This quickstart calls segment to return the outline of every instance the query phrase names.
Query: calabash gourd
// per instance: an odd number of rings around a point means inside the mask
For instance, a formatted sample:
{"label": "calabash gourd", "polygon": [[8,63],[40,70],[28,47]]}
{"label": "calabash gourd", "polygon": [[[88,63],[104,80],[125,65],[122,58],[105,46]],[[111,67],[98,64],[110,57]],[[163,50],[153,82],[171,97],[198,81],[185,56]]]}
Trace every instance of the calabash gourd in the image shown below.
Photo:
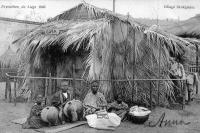
{"label": "calabash gourd", "polygon": [[77,100],[73,100],[68,102],[67,102],[64,107],[63,111],[65,115],[70,121],[70,122],[74,122],[80,120],[81,120],[81,119],[83,116],[83,105],[81,101]]}
{"label": "calabash gourd", "polygon": [[41,111],[41,117],[43,121],[49,123],[51,125],[57,125],[59,121],[59,111],[56,107],[50,106],[46,107]]}

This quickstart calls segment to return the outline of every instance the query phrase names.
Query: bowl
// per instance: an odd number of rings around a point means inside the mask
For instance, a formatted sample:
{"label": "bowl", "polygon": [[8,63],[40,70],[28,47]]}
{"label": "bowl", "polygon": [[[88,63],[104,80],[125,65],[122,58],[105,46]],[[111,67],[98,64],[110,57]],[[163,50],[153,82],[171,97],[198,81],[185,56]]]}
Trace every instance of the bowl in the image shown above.
{"label": "bowl", "polygon": [[134,107],[131,107],[128,114],[129,114],[129,117],[130,121],[131,121],[136,124],[142,124],[148,120],[149,116],[149,115],[151,112],[151,111],[144,107],[132,106]]}
{"label": "bowl", "polygon": [[136,116],[132,114],[129,113],[129,117],[130,121],[131,121],[136,124],[141,124],[145,123],[148,119],[149,118],[149,114],[144,116]]}

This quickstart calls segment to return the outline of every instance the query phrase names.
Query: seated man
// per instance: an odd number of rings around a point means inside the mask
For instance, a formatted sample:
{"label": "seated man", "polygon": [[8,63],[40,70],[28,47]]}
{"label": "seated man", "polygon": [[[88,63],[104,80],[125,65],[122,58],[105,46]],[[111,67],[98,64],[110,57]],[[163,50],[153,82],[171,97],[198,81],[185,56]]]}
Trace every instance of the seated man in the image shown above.
{"label": "seated man", "polygon": [[59,114],[60,119],[62,123],[66,123],[64,122],[68,121],[63,112],[63,109],[66,102],[67,104],[67,102],[72,100],[73,98],[74,100],[75,94],[79,93],[81,92],[76,92],[78,91],[69,85],[69,81],[64,80],[61,82],[61,86],[59,91],[58,91],[54,94],[53,95],[51,101],[51,105],[58,108],[60,113]]}
{"label": "seated man", "polygon": [[103,109],[103,107],[106,107],[107,103],[107,102],[103,94],[99,92],[98,91],[99,85],[97,81],[93,81],[91,84],[91,92],[88,93],[85,98],[83,102],[83,103],[85,110],[85,115],[92,114],[94,113],[98,110]]}
{"label": "seated man", "polygon": [[36,99],[36,102],[31,109],[29,117],[28,117],[26,122],[22,125],[22,128],[26,129],[29,128],[36,128],[34,129],[40,128],[44,126],[47,126],[48,124],[42,121],[40,114],[42,110],[44,107],[42,104],[43,99],[42,95],[38,95]]}
{"label": "seated man", "polygon": [[121,119],[122,121],[124,119],[127,112],[128,106],[127,104],[122,101],[122,95],[118,95],[117,97],[116,95],[115,101],[109,104],[108,105],[108,111],[111,112],[116,113]]}
{"label": "seated man", "polygon": [[61,89],[55,93],[51,96],[51,101],[50,101],[51,103],[50,104],[58,108],[64,105],[67,101],[71,100],[72,96],[73,90],[71,87],[69,88],[68,89],[69,81],[63,81],[62,80],[61,85],[59,89]]}
{"label": "seated man", "polygon": [[51,98],[51,105],[57,107],[58,108],[62,106],[67,100],[67,98],[65,97],[68,97],[63,94],[67,93],[65,89],[61,88],[62,89],[53,94],[53,96]]}

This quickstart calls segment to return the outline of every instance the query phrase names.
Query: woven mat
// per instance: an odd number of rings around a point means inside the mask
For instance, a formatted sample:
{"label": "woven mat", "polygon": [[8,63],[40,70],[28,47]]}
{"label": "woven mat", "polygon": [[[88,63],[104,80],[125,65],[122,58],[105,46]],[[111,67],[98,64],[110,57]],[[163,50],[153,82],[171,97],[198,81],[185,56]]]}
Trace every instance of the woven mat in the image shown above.
{"label": "woven mat", "polygon": [[80,121],[72,123],[67,123],[63,125],[56,126],[50,127],[46,127],[39,129],[35,129],[35,131],[43,133],[55,133],[70,129],[75,127],[87,124],[87,121]]}

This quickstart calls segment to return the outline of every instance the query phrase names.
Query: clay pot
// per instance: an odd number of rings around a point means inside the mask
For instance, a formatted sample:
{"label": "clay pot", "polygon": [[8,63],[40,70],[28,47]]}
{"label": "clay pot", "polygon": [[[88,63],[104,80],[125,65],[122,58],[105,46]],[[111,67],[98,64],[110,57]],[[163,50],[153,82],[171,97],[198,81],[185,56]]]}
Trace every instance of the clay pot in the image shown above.
{"label": "clay pot", "polygon": [[41,111],[41,117],[43,121],[49,123],[51,125],[57,125],[59,121],[59,116],[58,118],[59,114],[59,111],[56,107],[50,106],[46,107]]}

